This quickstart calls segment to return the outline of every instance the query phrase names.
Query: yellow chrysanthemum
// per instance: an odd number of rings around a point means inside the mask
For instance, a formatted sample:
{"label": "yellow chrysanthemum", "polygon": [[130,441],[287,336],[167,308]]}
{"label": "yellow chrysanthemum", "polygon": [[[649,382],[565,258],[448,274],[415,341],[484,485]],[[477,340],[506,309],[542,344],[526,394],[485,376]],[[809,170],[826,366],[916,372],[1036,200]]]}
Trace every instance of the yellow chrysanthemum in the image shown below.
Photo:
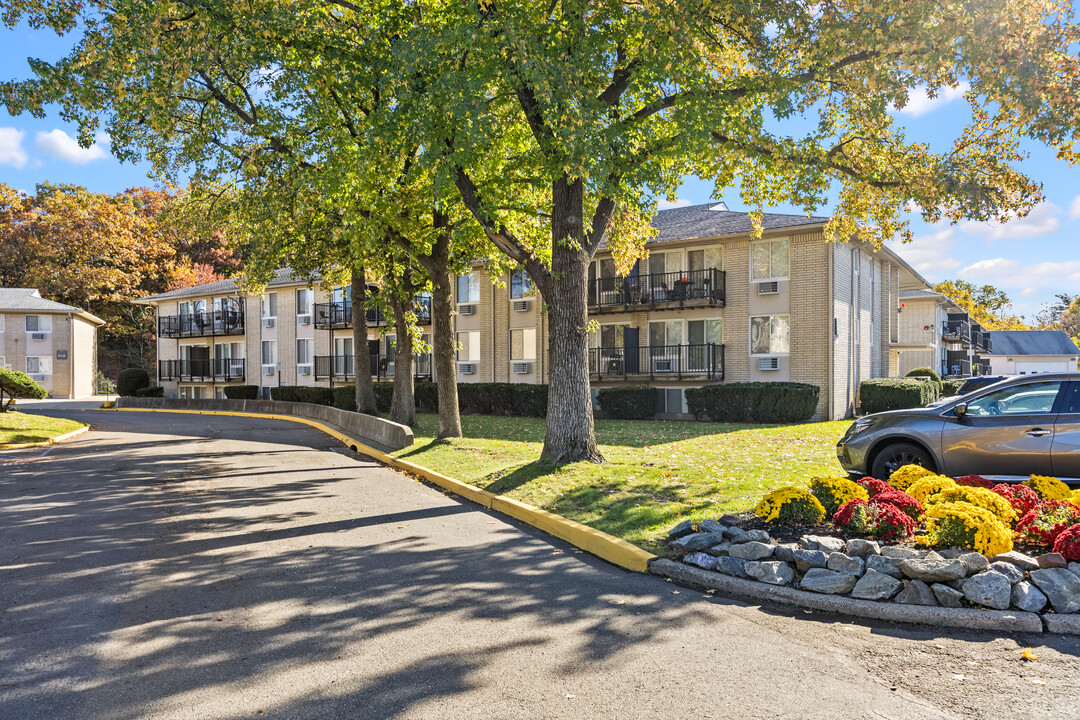
{"label": "yellow chrysanthemum", "polygon": [[910,485],[906,492],[917,500],[924,507],[932,503],[930,497],[944,490],[960,487],[950,478],[939,475],[929,475],[921,478]]}
{"label": "yellow chrysanthemum", "polygon": [[822,521],[825,516],[825,509],[817,499],[810,492],[805,489],[792,486],[786,486],[777,489],[764,496],[755,509],[755,514],[770,523],[787,524],[802,524],[811,525]]}
{"label": "yellow chrysanthemum", "polygon": [[931,505],[926,512],[927,534],[917,539],[927,544],[951,547],[964,547],[990,557],[1012,550],[1012,530],[990,511],[967,502],[948,502]]}
{"label": "yellow chrysanthemum", "polygon": [[893,473],[888,480],[889,484],[896,489],[905,492],[907,491],[911,484],[923,477],[934,474],[933,472],[921,466],[910,464],[901,467]]}
{"label": "yellow chrysanthemum", "polygon": [[809,483],[811,492],[819,501],[826,511],[827,516],[831,516],[845,503],[853,499],[869,500],[869,496],[866,490],[858,484],[845,477],[815,477]]}
{"label": "yellow chrysanthemum", "polygon": [[1017,520],[1017,514],[1015,509],[1008,500],[999,494],[985,488],[964,486],[949,487],[929,496],[927,500],[931,505],[940,503],[953,502],[966,502],[989,511],[1004,523],[1010,526]]}
{"label": "yellow chrysanthemum", "polygon": [[1032,475],[1031,478],[1023,483],[1037,493],[1041,499],[1048,501],[1061,500],[1070,500],[1072,493],[1071,489],[1064,483],[1057,478],[1045,476]]}

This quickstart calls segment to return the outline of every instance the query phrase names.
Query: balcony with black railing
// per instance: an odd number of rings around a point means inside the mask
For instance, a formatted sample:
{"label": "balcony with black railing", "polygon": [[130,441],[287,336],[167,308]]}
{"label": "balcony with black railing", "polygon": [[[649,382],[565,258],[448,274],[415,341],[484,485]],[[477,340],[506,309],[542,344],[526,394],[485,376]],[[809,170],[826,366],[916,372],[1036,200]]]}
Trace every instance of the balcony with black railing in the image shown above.
{"label": "balcony with black railing", "polygon": [[244,335],[244,314],[242,309],[226,310],[204,311],[180,315],[162,316],[158,317],[158,336],[163,337],[175,338],[190,337],[207,337],[237,335]]}
{"label": "balcony with black railing", "polygon": [[588,301],[591,308],[597,311],[625,311],[639,309],[643,306],[648,308],[667,307],[723,307],[726,299],[726,278],[724,270],[711,269],[605,278],[598,278],[590,283]]}
{"label": "balcony with black railing", "polygon": [[972,364],[969,356],[963,351],[947,351],[946,355],[946,359],[943,365],[941,375],[951,377],[972,377]]}
{"label": "balcony with black railing", "polygon": [[224,358],[197,358],[186,360],[158,360],[158,380],[187,381],[228,382],[245,380],[246,359]]}
{"label": "balcony with black railing", "polygon": [[[352,329],[352,302],[339,302],[337,303],[315,303],[314,308],[314,326],[319,329]],[[366,323],[369,327],[376,327],[388,325],[388,318],[382,308],[370,308],[365,311]],[[430,325],[432,321],[430,298],[426,298],[427,302],[417,301],[414,311],[417,317],[417,325]]]}
{"label": "balcony with black railing", "polygon": [[[338,381],[351,380],[355,378],[355,364],[353,355],[337,355],[333,356],[315,356],[314,372],[316,380],[331,380]],[[371,378],[378,380],[394,378],[397,365],[395,355],[379,355],[373,354],[369,356]],[[415,379],[431,379],[431,354],[414,355],[413,362],[413,374]]]}
{"label": "balcony with black railing", "polygon": [[590,375],[598,380],[655,377],[681,379],[685,377],[701,377],[711,380],[722,380],[724,376],[724,344],[700,344],[696,345],[674,345],[630,348],[610,347],[591,348],[589,356]]}
{"label": "balcony with black railing", "polygon": [[942,333],[942,339],[946,342],[961,343],[959,342],[967,343],[971,342],[971,333],[970,324],[967,320],[951,319],[943,322]]}

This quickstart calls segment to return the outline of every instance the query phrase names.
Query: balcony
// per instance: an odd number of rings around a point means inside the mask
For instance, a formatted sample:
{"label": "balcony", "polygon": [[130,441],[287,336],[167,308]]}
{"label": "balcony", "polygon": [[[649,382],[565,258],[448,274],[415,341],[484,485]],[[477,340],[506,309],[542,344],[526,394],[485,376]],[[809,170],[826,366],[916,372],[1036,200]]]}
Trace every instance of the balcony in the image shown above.
{"label": "balcony", "polygon": [[[338,355],[336,356],[315,356],[315,380],[351,380],[355,378],[354,355]],[[369,358],[372,378],[378,380],[393,378],[396,370],[395,355],[379,355],[371,354]],[[430,354],[414,355],[414,379],[431,379],[432,358]]]}
{"label": "balcony", "polygon": [[724,380],[724,344],[703,344],[698,345],[680,345],[626,348],[611,347],[591,348],[589,352],[590,376],[599,381],[606,379],[651,378],[668,378],[701,377],[711,380]]}
{"label": "balcony", "polygon": [[241,303],[241,308],[236,310],[205,311],[182,315],[162,316],[158,317],[158,337],[178,338],[189,337],[210,337],[236,335],[241,335],[245,333],[243,307]]}
{"label": "balcony", "polygon": [[942,368],[941,376],[955,378],[972,376],[972,363],[966,352],[962,351],[947,351],[946,360]]}
{"label": "balcony", "polygon": [[[319,329],[352,329],[352,302],[340,302],[338,303],[315,303],[314,326]],[[418,298],[414,310],[417,316],[417,325],[430,325],[432,321],[430,298]],[[389,320],[381,308],[371,308],[366,310],[366,322],[368,327],[376,327],[388,325]]]}
{"label": "balcony", "polygon": [[969,322],[965,320],[953,320],[951,319],[944,322],[942,328],[942,340],[951,343],[971,343],[971,331]]}
{"label": "balcony", "polygon": [[726,277],[724,271],[716,269],[699,270],[596,279],[590,283],[588,297],[590,309],[601,312],[611,312],[670,307],[724,307],[726,295]]}
{"label": "balcony", "polygon": [[988,354],[992,352],[992,343],[989,332],[980,328],[978,331],[973,330],[972,344],[977,351]]}
{"label": "balcony", "polygon": [[185,360],[158,360],[158,381],[197,381],[220,382],[243,381],[245,376],[246,363],[244,359],[225,358],[204,358]]}

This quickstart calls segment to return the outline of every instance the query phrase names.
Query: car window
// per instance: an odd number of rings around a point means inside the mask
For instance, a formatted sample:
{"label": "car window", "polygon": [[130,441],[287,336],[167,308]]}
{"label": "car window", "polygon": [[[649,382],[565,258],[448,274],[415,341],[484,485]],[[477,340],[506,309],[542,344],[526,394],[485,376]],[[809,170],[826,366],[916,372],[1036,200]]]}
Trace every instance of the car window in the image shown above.
{"label": "car window", "polygon": [[1005,388],[970,401],[967,406],[967,415],[974,416],[1014,415],[1025,414],[1046,414],[1052,412],[1055,400],[1061,387],[1062,382],[1037,382]]}
{"label": "car window", "polygon": [[1063,406],[1062,413],[1067,413],[1080,414],[1080,382],[1074,382],[1069,385],[1067,398]]}

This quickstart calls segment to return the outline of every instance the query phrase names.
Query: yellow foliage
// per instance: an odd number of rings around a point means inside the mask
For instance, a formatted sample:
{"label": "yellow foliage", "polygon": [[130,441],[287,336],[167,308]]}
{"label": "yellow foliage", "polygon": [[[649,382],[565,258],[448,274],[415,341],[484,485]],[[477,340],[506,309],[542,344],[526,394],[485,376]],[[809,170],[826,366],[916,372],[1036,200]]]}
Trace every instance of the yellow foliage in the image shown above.
{"label": "yellow foliage", "polygon": [[809,483],[811,492],[820,502],[826,511],[827,515],[831,516],[845,503],[856,498],[868,501],[869,496],[866,490],[858,484],[845,477],[813,477]]}
{"label": "yellow foliage", "polygon": [[1071,489],[1064,483],[1056,478],[1045,476],[1032,475],[1030,479],[1022,483],[1036,492],[1040,498],[1046,501],[1063,500],[1069,500],[1072,495]]}
{"label": "yellow foliage", "polygon": [[764,496],[755,509],[755,514],[768,522],[783,524],[815,524],[822,521],[825,516],[825,509],[813,494],[805,489],[792,486],[786,486],[777,489]]}
{"label": "yellow foliage", "polygon": [[932,545],[963,547],[976,551],[988,557],[1011,551],[1013,546],[1011,529],[990,511],[967,502],[947,502],[933,505],[926,510],[927,535],[917,538],[921,542]]}
{"label": "yellow foliage", "polygon": [[948,502],[966,502],[989,511],[1005,523],[1010,525],[1017,520],[1017,514],[1015,509],[1008,500],[999,494],[985,488],[964,486],[949,487],[929,496],[926,501],[931,505]]}
{"label": "yellow foliage", "polygon": [[909,486],[906,492],[913,497],[921,504],[925,507],[933,502],[930,498],[933,495],[947,489],[951,489],[959,487],[952,479],[944,476],[931,474],[923,477],[917,480]]}
{"label": "yellow foliage", "polygon": [[901,467],[890,476],[888,482],[894,488],[901,491],[906,492],[912,483],[923,477],[935,474],[931,471],[918,465],[910,464]]}

